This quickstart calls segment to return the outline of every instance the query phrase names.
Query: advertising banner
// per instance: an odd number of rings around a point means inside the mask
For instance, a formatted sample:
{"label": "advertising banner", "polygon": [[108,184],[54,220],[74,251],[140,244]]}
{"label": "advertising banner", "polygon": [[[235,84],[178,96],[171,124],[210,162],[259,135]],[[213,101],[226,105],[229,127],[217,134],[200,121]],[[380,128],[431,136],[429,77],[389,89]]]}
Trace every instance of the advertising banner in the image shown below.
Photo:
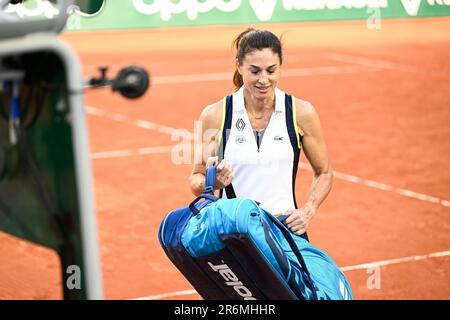
{"label": "advertising banner", "polygon": [[[450,16],[450,0],[247,0],[110,0],[93,0],[75,3],[91,3],[87,5],[74,5],[70,10],[70,17],[67,24],[66,30],[89,30],[170,27],[210,25],[251,24],[273,22],[293,22],[368,19],[374,17],[381,19],[423,17]],[[31,0],[20,6],[8,6],[7,11],[11,12],[15,11],[21,17],[45,15],[50,18],[58,12],[50,2],[41,0]],[[86,7],[93,8],[95,12],[84,12]]]}

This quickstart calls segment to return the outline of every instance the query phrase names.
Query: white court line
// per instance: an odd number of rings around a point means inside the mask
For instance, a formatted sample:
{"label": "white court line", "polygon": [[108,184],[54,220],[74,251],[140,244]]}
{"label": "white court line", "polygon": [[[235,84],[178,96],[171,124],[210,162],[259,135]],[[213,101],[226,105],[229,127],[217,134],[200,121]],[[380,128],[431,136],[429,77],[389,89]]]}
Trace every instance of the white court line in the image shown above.
{"label": "white court line", "polygon": [[157,300],[166,298],[170,297],[187,295],[198,294],[196,290],[184,290],[182,291],[178,291],[161,294],[152,296],[138,298],[130,299],[131,300]]}
{"label": "white court line", "polygon": [[[380,190],[392,192],[407,197],[419,200],[442,205],[446,207],[450,207],[450,201],[436,197],[428,195],[405,189],[399,188],[379,182],[347,174],[334,170],[333,172],[335,177],[345,181],[363,185]],[[115,121],[124,123],[148,130],[154,130],[171,135],[178,129],[158,124],[145,120],[136,120],[121,114],[115,113],[109,113],[103,110],[91,106],[87,106],[86,109],[89,114],[107,118]],[[140,155],[156,153],[170,152],[170,146],[158,147],[164,149],[152,150],[146,151],[126,150],[110,151],[106,153],[103,152],[95,154],[96,159],[112,157],[123,157],[135,155]],[[309,164],[301,162],[299,164],[299,169],[312,170]],[[185,137],[192,139],[193,135],[191,132],[190,137]]]}
{"label": "white court line", "polygon": [[171,145],[169,146],[151,147],[135,149],[123,150],[117,150],[101,152],[95,152],[90,154],[91,158],[95,160],[98,159],[102,159],[117,158],[124,157],[135,156],[164,153],[171,152],[174,146]]}
{"label": "white court line", "polygon": [[341,62],[350,63],[350,64],[363,66],[371,68],[394,69],[399,66],[392,62],[384,60],[373,59],[361,56],[357,56],[348,54],[333,53],[325,54],[325,56],[332,60]]}
{"label": "white court line", "polygon": [[382,71],[382,68],[375,66],[361,66],[355,65],[357,66],[329,66],[323,67],[305,68],[291,69],[283,70],[282,75],[284,77],[297,77],[302,76],[323,75],[346,74],[352,73],[367,72]]}
{"label": "white court line", "polygon": [[404,65],[397,63],[385,60],[369,58],[368,57],[337,53],[324,54],[325,56],[335,61],[343,62],[347,63],[354,64],[371,68],[376,68],[388,70],[394,70],[406,72],[417,73],[423,73],[429,76],[433,76],[445,78],[450,79],[450,73],[444,73],[433,70],[429,70],[416,67],[412,66]]}
{"label": "white court line", "polygon": [[[344,181],[362,185],[379,190],[396,193],[402,196],[414,199],[441,205],[445,207],[450,207],[450,201],[436,197],[401,188],[397,188],[393,186],[372,180],[363,178],[333,170],[334,177]],[[105,159],[147,155],[154,154],[167,153],[171,152],[174,146],[168,145],[170,146],[165,146],[144,148],[123,150],[117,150],[91,153],[91,159],[96,160],[101,159]],[[308,163],[300,162],[299,165],[299,169],[312,171],[311,167]]]}
{"label": "white court line", "polygon": [[441,252],[437,252],[429,254],[423,255],[419,255],[407,257],[393,259],[380,261],[369,263],[344,267],[340,270],[344,272],[346,271],[350,271],[364,269],[370,269],[376,267],[386,266],[396,264],[408,262],[413,261],[418,261],[433,258],[443,257],[450,256],[450,251],[445,251]]}
{"label": "white court line", "polygon": [[[382,71],[383,68],[375,64],[373,65],[333,66],[309,68],[296,68],[283,70],[283,77],[297,77],[319,75],[330,75],[378,71]],[[230,81],[232,74],[231,72],[222,72],[218,73],[192,74],[185,75],[167,76],[157,76],[152,79],[151,83],[157,85],[166,84],[199,82],[222,81]]]}
{"label": "white court line", "polygon": [[[420,193],[405,189],[399,188],[379,182],[372,180],[366,179],[352,175],[347,174],[334,170],[333,171],[334,177],[339,179],[345,181],[357,184],[361,184],[366,186],[380,190],[387,191],[399,194],[403,196],[423,201],[441,205],[446,207],[450,207],[450,201],[436,197]],[[301,161],[299,164],[299,168],[304,170],[313,171],[310,165]]]}
{"label": "white court line", "polygon": [[170,127],[166,126],[157,124],[153,122],[145,120],[136,120],[124,115],[116,113],[107,112],[101,109],[94,107],[90,106],[86,106],[85,109],[88,114],[109,119],[118,122],[124,123],[138,127],[143,129],[159,131],[159,132],[164,133],[171,135],[177,129]]}
{"label": "white court line", "polygon": [[[426,259],[443,257],[450,256],[450,251],[444,251],[423,255],[419,255],[387,260],[377,261],[375,262],[350,266],[340,268],[342,272],[347,272],[356,270],[367,269],[371,269],[377,267],[386,266],[396,264],[404,263],[414,261],[426,260]],[[131,300],[156,300],[171,297],[185,295],[189,295],[198,294],[196,290],[185,290],[183,291],[177,291],[145,297],[136,298]]]}
{"label": "white court line", "polygon": [[[383,67],[376,64],[371,65],[357,64],[353,63],[353,66],[327,66],[323,67],[297,68],[287,69],[283,70],[283,77],[299,77],[319,75],[331,75],[379,71],[383,71]],[[179,84],[184,83],[200,82],[223,81],[231,81],[233,74],[232,72],[217,72],[215,73],[189,74],[184,75],[164,76],[155,76],[151,78],[151,85]]]}
{"label": "white court line", "polygon": [[[389,61],[347,54],[337,53],[324,54],[328,58],[334,61],[343,62],[351,64],[350,66],[333,66],[302,68],[283,69],[283,77],[298,77],[320,75],[328,75],[345,74],[380,71],[387,70],[395,70],[407,72],[422,73],[429,75],[437,76],[446,78],[450,78],[450,74],[433,71],[425,71],[420,68],[400,64]],[[218,72],[214,73],[192,74],[168,76],[155,76],[151,78],[151,85],[157,85],[198,82],[223,81],[229,81],[232,76],[232,72]]]}

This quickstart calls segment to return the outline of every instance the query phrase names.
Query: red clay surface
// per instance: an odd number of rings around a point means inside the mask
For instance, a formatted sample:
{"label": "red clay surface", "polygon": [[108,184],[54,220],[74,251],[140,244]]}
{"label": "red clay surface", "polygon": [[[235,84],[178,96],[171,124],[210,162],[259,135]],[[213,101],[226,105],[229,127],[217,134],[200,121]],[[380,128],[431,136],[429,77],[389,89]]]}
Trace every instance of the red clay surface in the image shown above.
{"label": "red clay surface", "polygon": [[[285,53],[284,77],[280,89],[313,103],[319,113],[334,170],[350,175],[427,195],[442,200],[450,200],[450,94],[450,18],[413,20],[381,20],[381,30],[368,30],[364,21],[274,25],[263,25],[278,34],[284,33]],[[312,222],[309,232],[311,241],[330,254],[341,267],[440,252],[443,256],[380,266],[380,288],[370,289],[367,284],[371,275],[365,268],[345,271],[357,299],[450,299],[450,206],[421,200],[336,177],[332,191]],[[111,75],[127,64],[138,64],[147,68],[155,82],[143,99],[131,103],[106,89],[86,92],[86,106],[104,111],[107,115],[120,114],[131,120],[143,120],[173,128],[184,128],[192,132],[195,120],[204,106],[220,99],[231,91],[232,61],[231,40],[244,26],[124,31],[66,34],[61,37],[79,53],[85,77],[96,75],[96,66],[111,65]],[[105,299],[125,299],[160,296],[169,299],[200,299],[196,294],[176,295],[176,292],[193,289],[165,256],[157,240],[158,226],[165,214],[175,208],[186,205],[192,198],[187,180],[191,164],[175,165],[169,152],[92,159]],[[0,299],[58,299],[62,298],[59,264],[55,253],[0,232]],[[169,133],[138,127],[135,123],[115,121],[108,116],[98,116],[88,112],[91,153],[176,145]],[[230,72],[229,80],[161,83],[161,77]],[[311,179],[311,171],[300,169],[297,186],[300,203],[306,199]],[[293,76],[288,73],[299,68],[308,74]]]}

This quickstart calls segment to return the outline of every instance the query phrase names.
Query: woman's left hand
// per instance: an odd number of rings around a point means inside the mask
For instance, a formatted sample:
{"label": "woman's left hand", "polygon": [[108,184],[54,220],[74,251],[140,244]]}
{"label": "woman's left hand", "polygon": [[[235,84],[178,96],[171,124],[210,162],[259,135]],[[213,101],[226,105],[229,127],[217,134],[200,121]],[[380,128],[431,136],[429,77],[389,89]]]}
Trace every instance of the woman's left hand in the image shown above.
{"label": "woman's left hand", "polygon": [[310,222],[316,211],[312,204],[306,204],[301,208],[287,211],[283,214],[288,216],[284,222],[284,223],[291,231],[297,235],[301,235],[307,231],[309,227]]}

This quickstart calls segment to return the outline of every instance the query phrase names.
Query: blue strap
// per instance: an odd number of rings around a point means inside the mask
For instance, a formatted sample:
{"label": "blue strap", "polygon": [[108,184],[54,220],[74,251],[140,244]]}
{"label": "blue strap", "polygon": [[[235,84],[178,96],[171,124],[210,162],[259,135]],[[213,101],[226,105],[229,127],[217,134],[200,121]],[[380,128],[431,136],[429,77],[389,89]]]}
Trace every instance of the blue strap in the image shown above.
{"label": "blue strap", "polygon": [[210,201],[213,202],[217,201],[218,199],[214,194],[214,187],[216,176],[216,166],[214,166],[207,169],[206,168],[205,177],[205,187],[203,190],[202,194],[200,195],[189,204],[189,208],[191,212],[192,212],[194,216],[198,215],[199,211],[200,210],[196,207],[197,201],[198,203],[201,199],[205,199]]}
{"label": "blue strap", "polygon": [[306,300],[307,294],[305,287],[301,281],[296,280],[300,278],[304,278],[307,285],[309,280],[309,279],[303,275],[296,275],[296,273],[301,271],[293,268],[289,265],[289,261],[287,256],[282,247],[274,240],[274,235],[267,222],[263,219],[260,220],[262,224],[267,244],[270,248],[272,253],[276,260],[288,284],[290,285],[291,289],[300,300]]}
{"label": "blue strap", "polygon": [[217,170],[216,166],[214,166],[207,169],[206,168],[205,179],[205,187],[203,191],[203,194],[214,194],[214,187],[216,178],[216,174]]}
{"label": "blue strap", "polygon": [[[314,284],[303,258],[293,238],[292,239],[291,231],[278,219],[270,214],[265,215],[277,226],[284,236],[298,260],[302,268],[307,276],[307,280],[309,280],[314,299],[318,301],[317,295]],[[283,216],[283,220],[287,219]]]}
{"label": "blue strap", "polygon": [[[278,218],[277,219],[284,224],[284,222],[288,217],[288,215],[280,215],[276,217]],[[304,234],[298,235],[307,241],[310,242],[308,237],[307,232],[302,233]]]}
{"label": "blue strap", "polygon": [[200,194],[195,200],[190,203],[189,208],[195,217],[198,214],[200,210],[195,206],[197,202],[201,200],[201,199],[205,199],[210,201],[213,202],[217,201],[219,199],[215,196],[210,194]]}

